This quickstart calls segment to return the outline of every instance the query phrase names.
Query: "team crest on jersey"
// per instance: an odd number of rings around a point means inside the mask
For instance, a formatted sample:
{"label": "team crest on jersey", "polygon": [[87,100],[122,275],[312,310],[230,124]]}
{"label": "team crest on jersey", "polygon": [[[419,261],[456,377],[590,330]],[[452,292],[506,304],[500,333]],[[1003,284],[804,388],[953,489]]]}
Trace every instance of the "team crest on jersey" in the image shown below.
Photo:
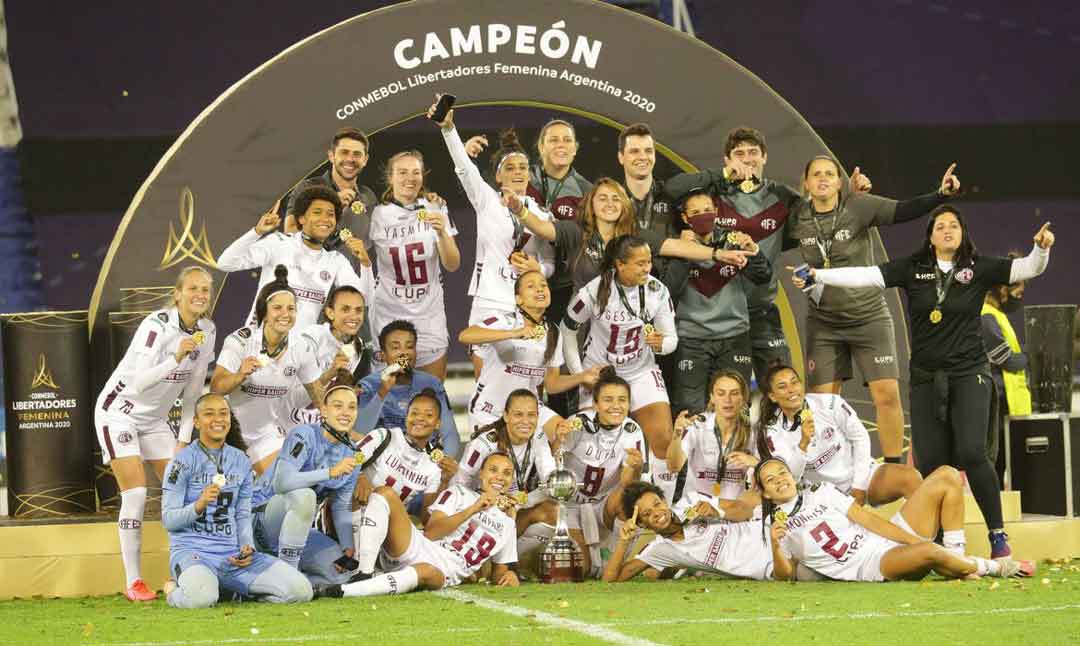
{"label": "team crest on jersey", "polygon": [[633,433],[637,432],[641,430],[639,425],[635,422],[631,420],[627,420],[624,426],[624,430],[629,433]]}
{"label": "team crest on jersey", "polygon": [[251,334],[251,330],[246,327],[240,329],[236,331],[237,337],[245,339],[250,338]]}
{"label": "team crest on jersey", "polygon": [[122,444],[128,444],[133,440],[133,436],[130,432],[124,431],[119,433],[117,437],[118,442]]}
{"label": "team crest on jersey", "polygon": [[653,292],[657,292],[660,291],[661,285],[660,281],[654,279],[650,279],[648,283],[648,289]]}
{"label": "team crest on jersey", "polygon": [[297,442],[291,451],[291,454],[294,458],[299,457],[300,453],[303,451],[304,445],[302,442]]}
{"label": "team crest on jersey", "polygon": [[694,361],[689,359],[685,359],[678,362],[677,366],[680,371],[687,372],[693,370],[694,366]]}
{"label": "team crest on jersey", "polygon": [[331,278],[331,274],[326,270],[322,270],[319,275],[321,280],[324,281],[329,281]]}
{"label": "team crest on jersey", "polygon": [[964,268],[956,273],[956,279],[958,283],[964,284],[968,284],[973,278],[974,271],[970,268]]}
{"label": "team crest on jersey", "polygon": [[169,318],[167,313],[163,312],[161,312],[157,314],[157,318],[163,322],[168,323]]}
{"label": "team crest on jersey", "polygon": [[177,483],[180,472],[180,466],[174,464],[167,478],[168,483],[173,484]]}

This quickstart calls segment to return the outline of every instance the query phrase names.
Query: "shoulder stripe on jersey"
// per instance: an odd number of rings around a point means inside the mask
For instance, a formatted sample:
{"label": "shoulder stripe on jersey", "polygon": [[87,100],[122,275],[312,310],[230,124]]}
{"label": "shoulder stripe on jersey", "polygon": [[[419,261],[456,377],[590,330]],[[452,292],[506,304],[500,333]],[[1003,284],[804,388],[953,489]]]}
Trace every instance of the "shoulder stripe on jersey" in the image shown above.
{"label": "shoulder stripe on jersey", "polygon": [[444,490],[436,503],[441,505],[446,503],[451,494],[451,490]]}
{"label": "shoulder stripe on jersey", "polygon": [[357,448],[361,449],[370,442],[374,439],[374,435],[370,433],[364,437]]}
{"label": "shoulder stripe on jersey", "polygon": [[486,319],[484,319],[483,324],[486,325],[491,325],[497,322],[498,321],[498,317],[490,317]]}
{"label": "shoulder stripe on jersey", "polygon": [[148,335],[146,343],[146,348],[152,348],[157,336],[157,331],[151,330]]}
{"label": "shoulder stripe on jersey", "polygon": [[584,308],[585,304],[583,300],[579,298],[576,301],[573,307],[572,311],[576,314],[580,313],[583,308]]}
{"label": "shoulder stripe on jersey", "polygon": [[471,455],[467,462],[468,466],[473,467],[475,466],[481,452],[474,450]]}

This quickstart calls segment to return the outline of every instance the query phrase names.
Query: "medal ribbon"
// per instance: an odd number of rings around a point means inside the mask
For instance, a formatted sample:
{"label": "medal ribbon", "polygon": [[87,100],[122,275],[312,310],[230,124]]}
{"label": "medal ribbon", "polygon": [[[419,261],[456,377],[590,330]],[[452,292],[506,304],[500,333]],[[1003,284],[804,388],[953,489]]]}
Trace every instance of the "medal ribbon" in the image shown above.
{"label": "medal ribbon", "polygon": [[815,226],[817,233],[815,240],[815,244],[822,256],[824,264],[827,268],[830,264],[830,254],[836,232],[839,203],[833,211],[831,226],[830,235],[826,237],[817,213],[813,212],[813,207],[811,207],[811,218]]}
{"label": "medal ribbon", "polygon": [[527,472],[531,464],[531,455],[532,443],[531,438],[526,443],[526,447],[522,461],[519,464],[512,444],[509,451],[515,473],[515,481],[519,492],[527,492]]}
{"label": "medal ribbon", "polygon": [[654,198],[653,188],[651,187],[644,199],[639,201],[631,195],[632,205],[635,211],[635,217],[639,230],[646,230],[650,228],[652,223]]}
{"label": "medal ribbon", "polygon": [[218,474],[224,474],[223,470],[220,460],[214,457],[207,447],[204,446],[200,438],[197,442],[198,446],[207,458],[215,467]]}
{"label": "medal ribbon", "polygon": [[935,286],[937,298],[934,309],[939,311],[942,305],[952,284],[956,269],[955,266],[947,272],[943,274],[939,266],[935,263],[934,267],[935,271]]}
{"label": "medal ribbon", "polygon": [[640,312],[635,311],[630,305],[625,292],[617,278],[612,282],[614,282],[621,301],[625,309],[632,315],[637,318],[646,325],[652,324],[652,318],[646,318],[647,312],[645,306],[645,289],[644,285],[639,285],[638,290],[639,304],[641,309]]}
{"label": "medal ribbon", "polygon": [[265,331],[262,338],[262,353],[273,359],[275,358],[284,352],[288,345],[288,334],[284,335],[281,341],[273,353],[270,352],[267,346]]}
{"label": "medal ribbon", "polygon": [[716,440],[719,451],[716,470],[716,483],[721,484],[721,475],[725,470],[726,455],[732,451],[737,432],[733,431],[726,446],[724,444],[722,440],[722,434],[719,428],[719,417],[714,418],[713,433]]}

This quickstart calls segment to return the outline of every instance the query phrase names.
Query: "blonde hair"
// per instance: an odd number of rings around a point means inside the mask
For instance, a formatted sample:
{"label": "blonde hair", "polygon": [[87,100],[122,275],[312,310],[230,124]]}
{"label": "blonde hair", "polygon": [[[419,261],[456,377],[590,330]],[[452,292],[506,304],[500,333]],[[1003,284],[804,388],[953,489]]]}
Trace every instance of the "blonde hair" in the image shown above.
{"label": "blonde hair", "polygon": [[420,196],[424,194],[426,187],[423,180],[427,176],[427,171],[423,156],[421,152],[417,150],[407,150],[396,153],[388,159],[384,168],[384,179],[386,187],[381,196],[381,203],[389,203],[393,198],[392,175],[396,162],[407,157],[412,157],[417,159],[421,163],[422,182],[419,191]]}
{"label": "blonde hair", "polygon": [[615,231],[612,239],[625,235],[636,235],[637,229],[630,198],[621,184],[617,181],[608,177],[602,177],[596,181],[592,188],[582,198],[580,203],[583,207],[579,222],[582,228],[582,242],[571,265],[571,272],[576,271],[578,263],[584,254],[592,239],[593,234],[597,232],[596,217],[592,201],[600,189],[605,187],[614,190],[620,204],[620,215],[615,224]]}
{"label": "blonde hair", "polygon": [[[203,273],[211,283],[211,290],[214,282],[213,275],[205,268],[198,265],[192,265],[182,269],[178,275],[173,288],[173,307],[179,307],[179,294],[182,289],[185,279],[191,274],[197,271]],[[200,317],[204,318],[208,316],[208,313]]]}

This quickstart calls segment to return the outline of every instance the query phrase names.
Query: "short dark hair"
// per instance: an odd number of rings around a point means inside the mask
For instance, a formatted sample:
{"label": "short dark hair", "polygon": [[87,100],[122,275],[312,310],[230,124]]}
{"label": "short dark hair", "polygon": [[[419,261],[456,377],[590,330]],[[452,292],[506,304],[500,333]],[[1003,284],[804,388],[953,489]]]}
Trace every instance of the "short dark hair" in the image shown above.
{"label": "short dark hair", "polygon": [[633,482],[625,487],[622,496],[622,512],[628,518],[632,517],[636,506],[641,497],[647,493],[652,493],[662,500],[666,500],[664,493],[659,487],[650,482],[638,480]]}
{"label": "short dark hair", "polygon": [[392,332],[403,331],[410,333],[413,337],[415,342],[418,338],[418,333],[414,324],[405,320],[393,320],[381,329],[378,336],[380,348],[385,348],[386,339]]}
{"label": "short dark hair", "polygon": [[[442,402],[434,389],[430,388],[425,388],[411,397],[408,407],[410,409],[415,402],[422,399],[429,399],[435,403],[437,410],[437,414],[441,416],[442,410]],[[436,429],[436,434],[439,432]]]}
{"label": "short dark hair", "polygon": [[353,139],[363,143],[366,153],[371,154],[370,145],[368,136],[362,131],[353,127],[344,127],[336,131],[331,141],[330,148],[331,151],[335,150],[338,142],[343,139]]}
{"label": "short dark hair", "polygon": [[745,143],[758,146],[761,150],[763,154],[768,152],[765,137],[762,132],[754,128],[746,126],[739,126],[732,129],[728,132],[724,148],[724,156],[729,157],[732,150],[741,144]]}
{"label": "short dark hair", "polygon": [[339,221],[342,213],[342,204],[337,192],[325,184],[321,183],[315,184],[313,183],[299,191],[293,205],[293,215],[297,218],[303,217],[313,201],[320,200],[328,201],[333,205],[334,211],[335,222]]}
{"label": "short dark hair", "polygon": [[638,122],[630,125],[621,131],[618,137],[618,151],[622,153],[625,149],[626,141],[629,136],[653,136],[651,129],[647,124]]}

